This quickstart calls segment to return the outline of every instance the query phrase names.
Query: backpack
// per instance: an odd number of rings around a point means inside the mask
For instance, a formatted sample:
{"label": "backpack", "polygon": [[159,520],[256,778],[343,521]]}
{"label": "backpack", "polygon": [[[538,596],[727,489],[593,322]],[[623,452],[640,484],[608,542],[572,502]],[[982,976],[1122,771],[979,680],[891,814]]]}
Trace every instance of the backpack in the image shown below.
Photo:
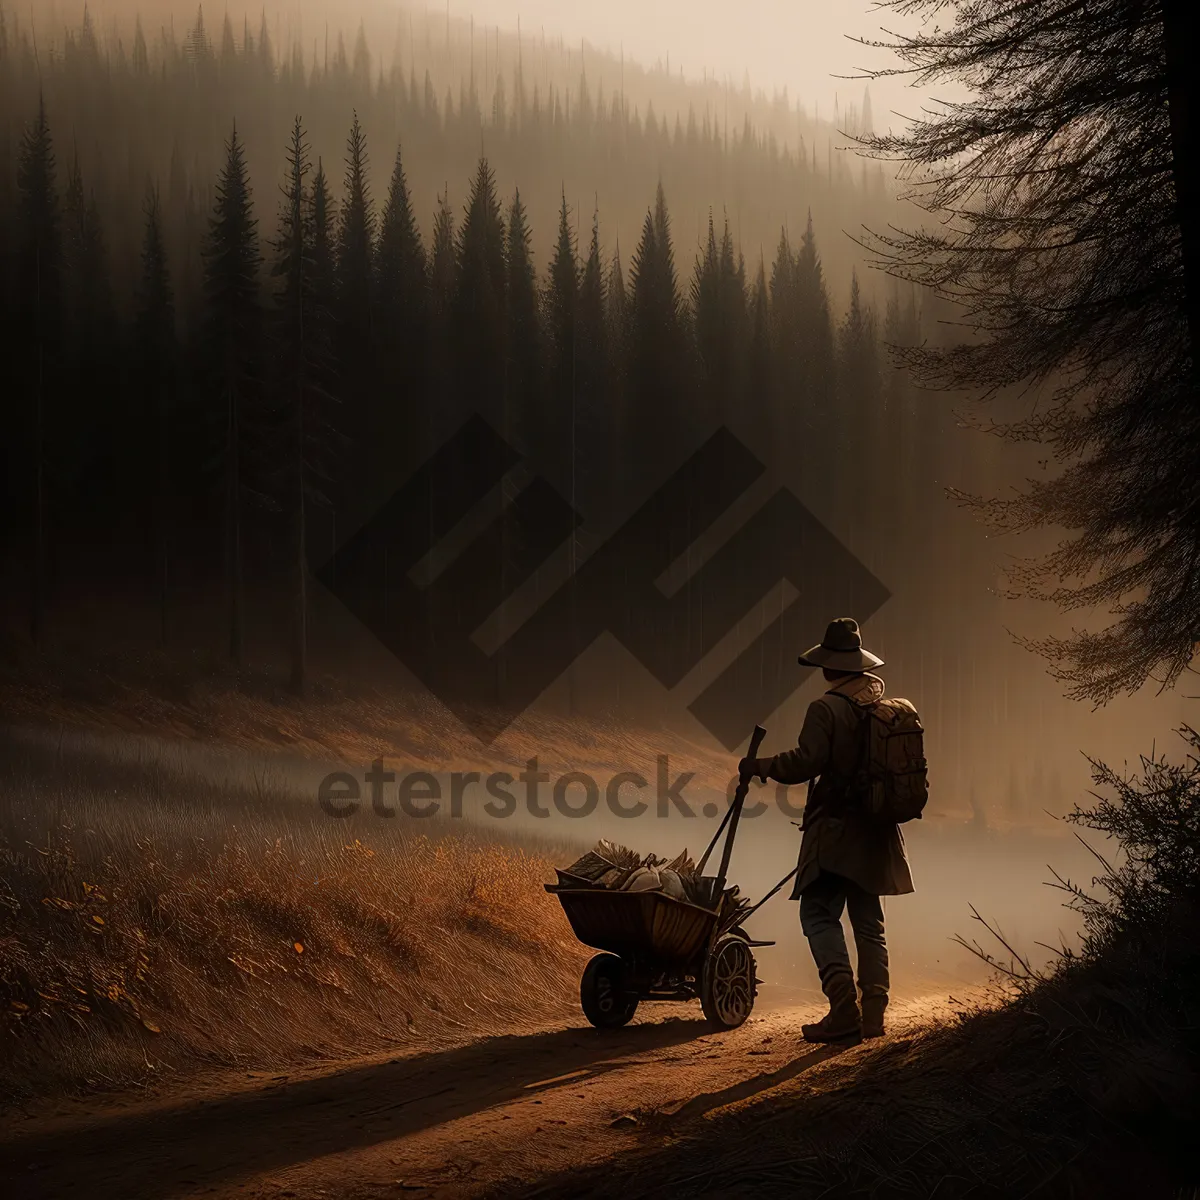
{"label": "backpack", "polygon": [[910,701],[899,698],[884,698],[869,705],[859,705],[845,697],[860,710],[860,738],[859,767],[848,788],[849,796],[860,810],[881,823],[900,824],[921,817],[928,798],[928,774],[923,742],[924,731],[917,712]]}

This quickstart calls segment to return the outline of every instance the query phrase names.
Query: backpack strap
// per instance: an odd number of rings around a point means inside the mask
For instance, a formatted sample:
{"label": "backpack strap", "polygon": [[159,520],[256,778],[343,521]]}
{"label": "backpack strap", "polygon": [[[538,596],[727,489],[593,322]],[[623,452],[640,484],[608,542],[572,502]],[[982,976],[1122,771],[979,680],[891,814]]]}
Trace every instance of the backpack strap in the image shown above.
{"label": "backpack strap", "polygon": [[838,696],[849,704],[856,711],[858,723],[855,733],[858,740],[855,769],[848,775],[831,773],[836,781],[838,791],[837,808],[844,812],[852,805],[851,793],[857,781],[869,777],[870,735],[870,725],[871,713],[874,703],[864,705],[841,692],[829,691],[824,696]]}

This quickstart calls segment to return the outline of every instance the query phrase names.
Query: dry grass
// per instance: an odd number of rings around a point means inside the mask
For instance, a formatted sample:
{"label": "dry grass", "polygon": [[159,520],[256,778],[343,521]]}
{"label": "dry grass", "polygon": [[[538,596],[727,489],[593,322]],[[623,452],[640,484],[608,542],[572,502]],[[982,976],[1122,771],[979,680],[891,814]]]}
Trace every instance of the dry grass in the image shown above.
{"label": "dry grass", "polygon": [[260,784],[241,792],[152,762],[114,763],[26,746],[3,746],[0,869],[0,1093],[19,1098],[129,1085],[207,1067],[263,1068],[463,1035],[464,1030],[495,1031],[566,1012],[573,1003],[583,952],[541,881],[553,877],[548,857],[502,842],[473,841],[423,820],[420,835],[403,828],[374,832],[367,846],[338,822],[315,817],[285,793]]}

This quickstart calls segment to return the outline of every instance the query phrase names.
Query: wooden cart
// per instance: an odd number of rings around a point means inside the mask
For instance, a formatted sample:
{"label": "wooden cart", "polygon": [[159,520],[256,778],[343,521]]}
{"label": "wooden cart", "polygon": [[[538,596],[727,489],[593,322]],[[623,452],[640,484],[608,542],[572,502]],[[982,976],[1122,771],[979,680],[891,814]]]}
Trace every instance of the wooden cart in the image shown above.
{"label": "wooden cart", "polygon": [[[749,780],[742,780],[721,824],[700,863],[701,871],[723,831],[727,831],[718,875],[703,877],[691,903],[657,891],[620,891],[579,880],[559,871],[559,883],[545,885],[546,891],[557,896],[578,940],[601,951],[588,962],[580,982],[581,1008],[592,1026],[615,1029],[629,1022],[641,1001],[688,1001],[699,998],[706,1018],[719,1029],[739,1027],[750,1015],[759,982],[752,947],[774,944],[751,939],[739,923],[725,929],[722,917],[727,869]],[[766,731],[756,727],[749,754],[754,757]]]}

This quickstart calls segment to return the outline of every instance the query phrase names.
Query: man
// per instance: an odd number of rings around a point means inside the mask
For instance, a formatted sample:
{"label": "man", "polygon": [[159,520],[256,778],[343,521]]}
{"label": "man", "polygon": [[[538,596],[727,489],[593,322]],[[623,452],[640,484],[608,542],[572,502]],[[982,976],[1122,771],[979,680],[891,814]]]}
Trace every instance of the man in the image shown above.
{"label": "man", "polygon": [[[755,776],[788,784],[810,782],[809,794],[801,827],[803,832],[793,898],[800,900],[800,921],[817,966],[830,1011],[821,1021],[801,1026],[804,1038],[815,1043],[882,1036],[890,985],[881,896],[911,893],[913,886],[899,825],[871,817],[855,799],[853,784],[862,767],[861,721],[869,720],[868,709],[884,697],[884,681],[869,671],[884,664],[881,658],[864,649],[857,621],[844,617],[830,623],[822,642],[798,658],[800,665],[820,667],[830,688],[809,706],[796,749],[769,758],[745,759],[740,766],[744,777]],[[857,950],[860,1005],[840,919],[847,907]]]}

